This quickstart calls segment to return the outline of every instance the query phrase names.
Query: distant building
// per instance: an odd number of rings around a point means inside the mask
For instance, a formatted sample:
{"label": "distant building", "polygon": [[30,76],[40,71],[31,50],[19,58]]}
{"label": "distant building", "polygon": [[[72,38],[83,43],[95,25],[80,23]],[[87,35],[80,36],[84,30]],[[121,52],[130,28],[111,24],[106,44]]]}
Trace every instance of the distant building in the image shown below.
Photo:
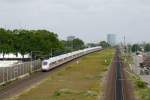
{"label": "distant building", "polygon": [[67,39],[69,41],[71,41],[75,39],[75,36],[68,36]]}
{"label": "distant building", "polygon": [[111,46],[115,46],[116,44],[116,35],[114,34],[108,34],[107,37],[107,41]]}

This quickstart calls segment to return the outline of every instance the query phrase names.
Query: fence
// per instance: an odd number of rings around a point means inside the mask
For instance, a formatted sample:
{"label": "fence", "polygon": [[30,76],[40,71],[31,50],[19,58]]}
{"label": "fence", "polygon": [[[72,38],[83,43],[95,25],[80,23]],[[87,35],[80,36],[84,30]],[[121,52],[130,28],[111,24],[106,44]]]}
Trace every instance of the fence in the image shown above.
{"label": "fence", "polygon": [[14,65],[10,67],[0,67],[0,85],[4,84],[11,81],[24,76],[27,75],[28,75],[33,72],[37,71],[41,69],[41,60],[35,60],[37,61],[27,62],[20,64]]}

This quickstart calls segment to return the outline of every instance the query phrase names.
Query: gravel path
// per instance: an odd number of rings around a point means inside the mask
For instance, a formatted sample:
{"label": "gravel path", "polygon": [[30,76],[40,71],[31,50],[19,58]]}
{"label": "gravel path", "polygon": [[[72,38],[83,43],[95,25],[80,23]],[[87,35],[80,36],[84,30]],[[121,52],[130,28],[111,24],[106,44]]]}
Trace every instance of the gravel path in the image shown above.
{"label": "gravel path", "polygon": [[46,73],[38,72],[30,76],[20,80],[15,81],[10,84],[4,88],[0,90],[0,100],[7,100],[8,98],[12,98],[11,97],[19,94],[25,90],[31,87],[35,84],[41,81],[45,78],[47,77],[47,75],[51,72]]}

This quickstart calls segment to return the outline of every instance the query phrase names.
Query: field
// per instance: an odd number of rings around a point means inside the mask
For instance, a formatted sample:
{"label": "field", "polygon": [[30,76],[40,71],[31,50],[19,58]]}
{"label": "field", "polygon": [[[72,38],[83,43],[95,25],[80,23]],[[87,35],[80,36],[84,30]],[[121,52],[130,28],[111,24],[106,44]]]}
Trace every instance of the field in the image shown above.
{"label": "field", "polygon": [[69,63],[64,65],[60,68],[57,69],[48,76],[43,82],[26,92],[17,97],[13,98],[13,100],[95,100],[100,99],[103,91],[103,83],[102,81],[104,74],[108,69],[109,64],[110,64],[114,54],[114,49],[107,49],[105,50],[87,55]]}

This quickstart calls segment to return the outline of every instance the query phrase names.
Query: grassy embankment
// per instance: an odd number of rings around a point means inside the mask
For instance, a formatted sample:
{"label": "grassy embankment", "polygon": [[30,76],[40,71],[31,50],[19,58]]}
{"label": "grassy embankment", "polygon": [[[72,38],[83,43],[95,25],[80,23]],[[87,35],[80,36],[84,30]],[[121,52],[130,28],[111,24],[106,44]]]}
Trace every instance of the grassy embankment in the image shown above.
{"label": "grassy embankment", "polygon": [[[136,99],[139,100],[150,100],[150,88],[148,88],[146,84],[140,77],[140,76],[130,71],[129,67],[125,69],[129,72],[130,72],[129,77],[129,78],[132,82],[134,89],[134,94]],[[133,60],[131,55],[127,55],[127,62],[126,60],[128,66],[130,64],[133,65]]]}
{"label": "grassy embankment", "polygon": [[[78,65],[76,61],[74,61],[64,65],[60,68],[56,70],[52,73],[39,85],[33,88],[29,91],[24,93],[15,99],[16,100],[96,100],[99,98],[100,98],[102,91],[103,93],[103,88],[102,83],[103,73],[107,71],[108,67],[108,66],[111,62],[111,60],[114,54],[114,49],[107,49],[105,50],[87,55],[77,60],[79,61]],[[107,59],[107,63],[106,64],[105,59]]]}

